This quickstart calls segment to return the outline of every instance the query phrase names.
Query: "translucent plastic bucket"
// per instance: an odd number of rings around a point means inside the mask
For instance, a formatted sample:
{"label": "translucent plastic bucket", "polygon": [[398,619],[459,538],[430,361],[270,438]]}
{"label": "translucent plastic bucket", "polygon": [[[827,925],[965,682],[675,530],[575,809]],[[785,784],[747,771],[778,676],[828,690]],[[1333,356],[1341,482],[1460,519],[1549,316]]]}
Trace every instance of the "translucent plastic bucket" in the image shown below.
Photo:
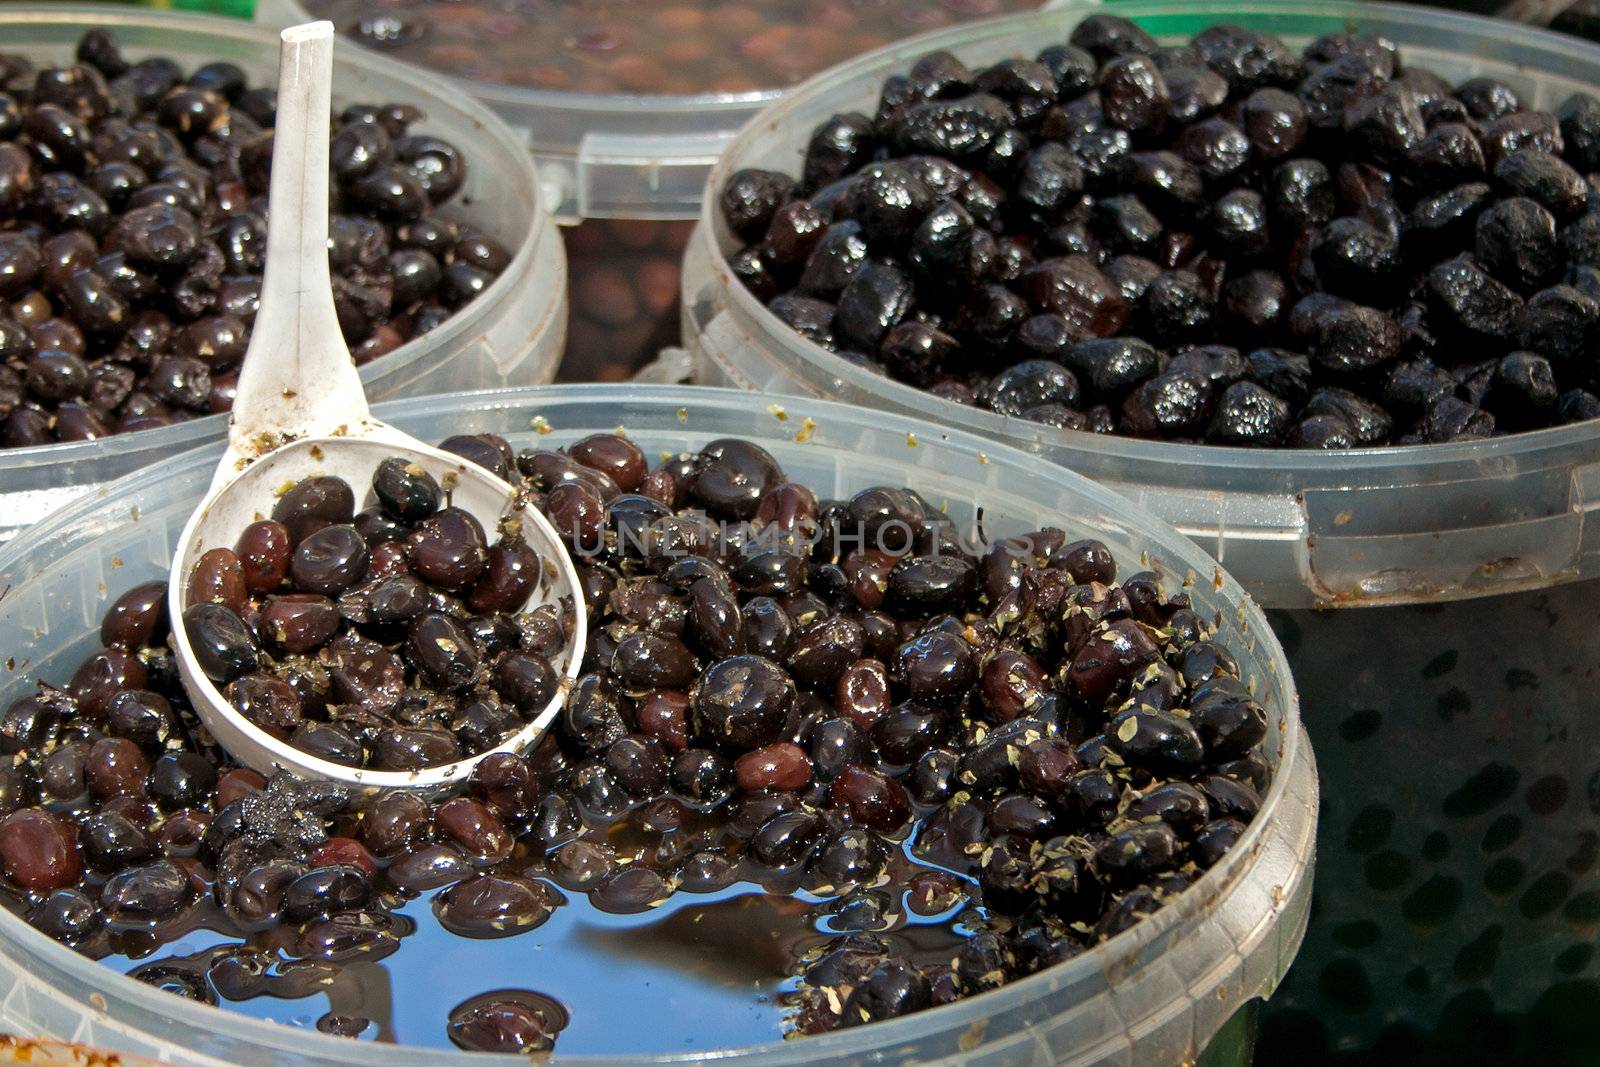
{"label": "translucent plastic bucket", "polygon": [[[1190,891],[1119,937],[1056,968],[969,1000],[885,1023],[807,1039],[716,1053],[716,1062],[736,1065],[927,1061],[1019,1065],[1191,1063],[1240,1007],[1272,992],[1294,955],[1306,922],[1317,800],[1315,772],[1286,663],[1260,611],[1187,540],[1098,486],[1022,454],[964,434],[930,432],[926,425],[815,401],[796,402],[786,412],[748,394],[677,387],[586,386],[468,394],[378,407],[378,414],[426,440],[464,432],[496,431],[519,447],[556,445],[622,425],[648,453],[696,448],[713,438],[734,435],[761,441],[793,477],[828,497],[879,483],[917,487],[964,528],[981,505],[990,538],[1049,524],[1104,539],[1120,558],[1141,558],[1176,582],[1191,574],[1205,576],[1190,588],[1198,613],[1222,620],[1220,639],[1235,651],[1271,723],[1265,751],[1276,772],[1260,814],[1240,843]],[[208,480],[216,449],[204,449],[112,485],[103,499],[81,502],[0,551],[0,569],[11,589],[0,602],[0,645],[11,658],[0,675],[0,703],[16,698],[38,677],[60,677],[96,644],[100,612],[123,588],[164,574],[173,540]],[[480,1061],[435,1050],[358,1043],[266,1023],[190,1002],[130,980],[65,948],[0,909],[0,1028],[140,1053],[177,1064],[301,1064],[308,1060],[399,1067]],[[604,1060],[616,1064],[705,1062],[709,1053]],[[546,987],[559,994],[559,976],[549,975]]]}
{"label": "translucent plastic bucket", "polygon": [[[541,203],[536,169],[515,138],[494,115],[439,80],[342,43],[335,54],[334,102],[415,103],[427,116],[417,129],[439,134],[457,145],[468,159],[468,177],[461,193],[446,206],[445,213],[495,236],[514,253],[511,264],[482,295],[438,328],[361,368],[369,398],[384,399],[463,389],[536,384],[552,380],[564,341],[566,320],[566,263],[557,232]],[[70,63],[78,38],[92,25],[111,28],[131,56],[168,55],[189,69],[214,60],[229,60],[242,66],[257,85],[276,81],[278,45],[274,32],[234,20],[143,11],[123,6],[24,6],[0,4],[0,48],[50,62]],[[227,417],[219,415],[99,440],[0,450],[0,541],[61,506],[113,479],[224,435]]]}
{"label": "translucent plastic bucket", "polygon": [[[1040,12],[922,37],[844,65],[794,90],[740,133],[712,175],[684,272],[685,337],[700,382],[845,400],[874,409],[908,413],[1016,445],[1112,486],[1191,536],[1270,609],[1296,671],[1326,785],[1317,914],[1300,965],[1279,999],[1307,1010],[1298,1039],[1363,1046],[1392,1024],[1430,1032],[1464,992],[1485,990],[1496,1009],[1526,1013],[1562,982],[1583,981],[1586,1005],[1600,1006],[1597,970],[1573,945],[1590,939],[1600,918],[1600,874],[1588,844],[1600,802],[1600,636],[1600,514],[1600,424],[1576,425],[1476,443],[1331,453],[1176,445],[1061,430],[951,403],[856,367],[801,339],[764,309],[730,273],[724,254],[736,246],[716,208],[716,193],[735,170],[752,165],[797,173],[810,129],[836,112],[874,107],[882,80],[930,50],[949,49],[972,65],[1023,54],[1066,39],[1083,9]],[[1171,41],[1224,21],[1275,33],[1297,48],[1323,32],[1377,33],[1399,43],[1404,60],[1455,80],[1490,74],[1514,86],[1529,106],[1555,108],[1574,90],[1600,91],[1600,47],[1535,29],[1435,10],[1374,3],[1179,3],[1125,0],[1114,9]]]}

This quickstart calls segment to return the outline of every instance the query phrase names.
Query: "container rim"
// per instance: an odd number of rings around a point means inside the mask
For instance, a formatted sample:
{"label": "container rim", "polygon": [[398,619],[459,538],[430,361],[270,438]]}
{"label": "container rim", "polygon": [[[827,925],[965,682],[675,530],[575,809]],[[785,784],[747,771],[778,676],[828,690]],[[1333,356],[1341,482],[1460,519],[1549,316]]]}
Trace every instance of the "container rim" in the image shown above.
{"label": "container rim", "polygon": [[[733,276],[725,250],[733,242],[716,201],[737,163],[758,136],[793,122],[792,114],[810,102],[834,92],[836,85],[941,49],[957,51],[977,34],[1030,30],[1053,32],[1101,9],[1099,2],[1052,4],[1035,11],[972,22],[915,36],[847,61],[804,82],[750,120],[727,145],[708,178],[703,194],[700,222],[694,240],[702,242],[714,272],[724,280],[728,303],[745,322],[753,322],[786,341],[787,353],[855,388],[887,395],[903,405],[921,407],[927,416],[966,430],[1016,437],[1118,459],[1193,468],[1239,467],[1280,472],[1304,471],[1316,478],[1394,467],[1414,468],[1421,462],[1453,463],[1478,462],[1564,448],[1600,440],[1600,419],[1473,441],[1328,451],[1283,448],[1263,449],[1205,444],[1180,444],[1054,427],[959,404],[852,364],[788,328]],[[1225,5],[1228,13],[1313,17],[1357,23],[1364,15],[1423,21],[1444,31],[1507,30],[1491,18],[1384,0],[1242,0]],[[1515,33],[1559,56],[1600,64],[1600,45],[1546,29],[1517,25]],[[1118,0],[1114,14],[1137,21],[1142,16],[1207,16],[1182,0]],[[796,144],[811,131],[796,131]]]}
{"label": "container rim", "polygon": [[[1237,604],[1238,629],[1255,640],[1277,684],[1281,704],[1279,760],[1258,816],[1220,862],[1160,911],[1104,943],[1054,967],[980,995],[896,1019],[807,1038],[722,1049],[648,1055],[555,1057],[555,1062],[588,1067],[718,1063],[809,1062],[832,1056],[857,1056],[923,1037],[928,1020],[947,1021],[944,1032],[1076,985],[1139,969],[1142,955],[1205,921],[1205,913],[1243,880],[1274,823],[1296,771],[1311,756],[1286,655],[1256,601],[1197,546],[1152,513],[1092,481],[1014,447],[905,416],[812,398],[784,398],[786,418],[811,415],[817,427],[805,446],[827,447],[827,427],[840,425],[917,434],[922,444],[957,450],[998,470],[1002,466],[1071,486],[1087,503],[1135,528],[1168,563],[1216,577],[1218,593]],[[455,1060],[456,1053],[422,1046],[371,1045],[257,1019],[173,996],[108,968],[37,931],[10,912],[0,908],[0,930],[33,958],[92,989],[116,982],[118,1000],[173,1021],[278,1049],[287,1038],[301,1045],[294,1053],[374,1067],[418,1067]],[[696,409],[756,418],[748,432],[755,441],[776,435],[758,419],[761,412],[775,419],[766,397],[739,390],[677,385],[557,385],[480,391],[375,405],[374,414],[404,429],[410,420],[449,414],[466,417],[486,411],[522,411],[533,421],[544,403],[590,404],[601,425],[615,425],[631,403],[677,412],[677,421],[692,425]],[[31,529],[27,546],[70,542],[75,530],[113,499],[151,473],[131,473],[48,517]],[[161,471],[165,479],[208,468],[222,451],[220,442],[176,458]],[[19,577],[30,572],[21,540],[0,548],[0,574]]]}
{"label": "container rim", "polygon": [[[494,305],[512,295],[513,287],[545,243],[557,239],[551,226],[539,223],[547,211],[535,161],[504,121],[477,100],[464,97],[445,79],[364,49],[335,36],[335,70],[375,71],[413,85],[417,93],[445,100],[462,111],[502,148],[518,170],[506,185],[526,189],[533,200],[533,223],[514,250],[511,261],[492,283],[437,328],[358,368],[364,382],[399,363],[415,360],[423,347],[453,349],[482,331],[473,310]],[[27,5],[0,3],[0,34],[15,26],[54,25],[82,32],[94,25],[114,30],[125,27],[228,38],[243,44],[272,49],[274,64],[279,31],[251,22],[223,16],[131,8],[121,4],[76,2]],[[90,440],[0,449],[0,476],[9,467],[93,461],[109,440],[119,440],[139,449],[158,449],[224,433],[228,414],[208,415],[167,426],[110,435]]]}
{"label": "container rim", "polygon": [[449,79],[479,99],[510,102],[547,109],[587,113],[610,112],[621,109],[662,113],[720,111],[741,112],[779,98],[786,90],[779,88],[761,89],[732,93],[666,94],[632,93],[583,93],[521,87],[457,75],[444,74],[425,67],[434,76]]}
{"label": "container rim", "polygon": [[[480,99],[578,113],[608,112],[622,109],[663,114],[715,111],[739,112],[774,101],[810,78],[788,87],[774,87],[730,93],[707,92],[682,94],[621,92],[613,93],[589,93],[525,87],[442,72],[419,64],[419,69],[452,82]],[[1054,6],[1099,6],[1100,0],[1044,0],[1038,11]],[[302,0],[286,0],[299,13],[312,18]],[[974,25],[993,19],[974,19],[936,32]]]}

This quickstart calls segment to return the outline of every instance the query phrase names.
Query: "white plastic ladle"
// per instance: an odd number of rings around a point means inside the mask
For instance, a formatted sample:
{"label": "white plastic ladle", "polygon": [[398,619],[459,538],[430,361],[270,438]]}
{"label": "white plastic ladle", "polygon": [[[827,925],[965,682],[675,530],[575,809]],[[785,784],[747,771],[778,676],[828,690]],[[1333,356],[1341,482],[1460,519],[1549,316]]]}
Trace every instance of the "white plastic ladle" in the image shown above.
{"label": "white plastic ladle", "polygon": [[[451,503],[474,514],[490,537],[515,506],[513,487],[471,462],[429,446],[372,417],[354,361],[342,337],[334,306],[328,262],[329,158],[333,25],[325,20],[282,31],[265,271],[259,310],[240,374],[226,451],[208,493],[187,523],[177,545],[167,597],[177,664],[195,710],[217,741],[238,761],[266,775],[281,769],[366,790],[400,788],[441,793],[461,784],[484,754],[419,771],[384,771],[350,767],[318,758],[268,734],[236,712],[201,667],[181,620],[194,563],[211,548],[232,548],[247,525],[266,516],[279,492],[305,478],[326,473],[346,480],[360,501],[371,498],[371,477],[382,460],[398,455],[418,463],[451,491]],[[521,730],[491,751],[525,751],[533,745],[558,711],[579,670],[586,642],[585,612],[577,573],[555,530],[534,507],[520,510],[522,535],[544,564],[544,577],[526,607],[571,598],[573,637],[552,664],[561,683],[553,697]]]}

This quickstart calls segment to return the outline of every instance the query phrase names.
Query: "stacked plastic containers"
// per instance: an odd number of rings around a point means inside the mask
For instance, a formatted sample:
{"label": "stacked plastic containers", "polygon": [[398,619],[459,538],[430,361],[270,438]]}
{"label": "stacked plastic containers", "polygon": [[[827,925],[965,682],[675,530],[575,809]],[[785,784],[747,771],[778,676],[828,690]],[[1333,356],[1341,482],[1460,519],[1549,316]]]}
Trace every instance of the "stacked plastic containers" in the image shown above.
{"label": "stacked plastic containers", "polygon": [[[873,484],[909,485],[945,507],[959,529],[968,529],[981,506],[983,528],[992,539],[1054,524],[1075,537],[1100,536],[1120,559],[1141,559],[1175,585],[1198,574],[1190,589],[1198,613],[1222,620],[1220,639],[1233,649],[1269,718],[1264,752],[1274,768],[1273,784],[1245,838],[1193,887],[1160,912],[1091,952],[994,992],[893,1021],[790,1042],[717,1053],[717,1063],[774,1065],[877,1060],[1024,1065],[1191,1063],[1238,1010],[1272,991],[1293,958],[1307,918],[1317,803],[1315,768],[1283,653],[1260,612],[1231,580],[1211,581],[1212,565],[1192,543],[1108,491],[1033,457],[964,433],[939,434],[918,421],[803,400],[784,411],[746,393],[685,388],[584,386],[487,393],[379,406],[379,416],[426,440],[485,430],[505,435],[515,447],[555,447],[620,425],[651,455],[695,449],[718,437],[739,436],[762,443],[792,477],[826,496],[845,496]],[[0,706],[31,690],[33,678],[61,676],[92,648],[102,611],[123,589],[166,574],[174,539],[209,480],[217,450],[206,449],[121,481],[42,524],[27,541],[0,550],[0,568],[11,588],[0,602],[0,644],[10,657],[0,675]],[[0,1028],[148,1055],[175,1065],[342,1063],[403,1067],[479,1061],[431,1049],[369,1045],[208,1008],[127,979],[47,938],[0,908]],[[664,1050],[659,1058],[606,1059],[617,1065],[703,1062],[704,1053]],[[559,996],[559,974],[539,979]]]}
{"label": "stacked plastic containers", "polygon": [[[455,87],[487,104],[523,137],[538,162],[548,205],[563,224],[572,274],[571,340],[560,377],[572,381],[612,381],[625,379],[667,345],[677,344],[680,269],[707,176],[729,138],[791,83],[849,55],[928,28],[1044,5],[1048,0],[736,0],[627,4],[532,1],[519,5],[379,0],[259,0],[255,17],[274,26],[288,25],[311,16],[333,18],[342,34],[352,33],[363,20],[390,19],[367,36],[393,54],[450,76]],[[600,29],[582,32],[584,14],[593,14]],[[503,49],[487,42],[497,35],[508,39]],[[436,45],[448,28],[453,46]]]}
{"label": "stacked plastic containers", "polygon": [[[416,105],[427,115],[417,131],[439,133],[459,147],[468,162],[467,182],[444,213],[495,236],[514,254],[511,263],[485,292],[440,327],[361,368],[367,392],[374,399],[424,395],[451,390],[537,384],[553,379],[565,337],[567,272],[560,238],[541,201],[536,169],[518,141],[491,113],[438,80],[346,45],[338,50],[333,90],[335,102],[402,102]],[[266,29],[229,20],[144,12],[128,8],[6,5],[0,9],[0,47],[42,61],[70,64],[76,43],[89,26],[111,28],[130,57],[169,56],[190,70],[212,61],[232,61],[246,70],[255,84],[271,84],[276,79],[278,40]],[[165,427],[89,441],[0,450],[0,542],[59,507],[123,474],[145,468],[224,434],[227,416],[217,415]]]}
{"label": "stacked plastic containers", "polygon": [[[1266,606],[1291,658],[1324,779],[1316,917],[1297,968],[1272,1010],[1295,1048],[1367,1046],[1388,1026],[1423,1036],[1461,1012],[1553,1012],[1569,1021],[1600,1003],[1591,939],[1600,916],[1600,717],[1600,581],[1600,425],[1589,423],[1472,443],[1331,453],[1248,450],[1170,444],[1065,431],[951,403],[852,365],[803,340],[772,316],[732,277],[723,254],[735,246],[716,209],[716,193],[735,170],[753,166],[797,173],[810,130],[836,112],[874,109],[882,80],[931,50],[948,49],[972,66],[1038,50],[1067,38],[1082,9],[1020,16],[910,41],[847,64],[793,92],[735,138],[708,185],[704,213],[684,269],[685,332],[699,381],[774,393],[812,394],[905,413],[1006,441],[1112,486],[1190,535]],[[1486,74],[1512,85],[1528,106],[1552,110],[1574,91],[1600,92],[1600,47],[1550,33],[1446,12],[1367,3],[1221,3],[1205,7],[1129,0],[1115,9],[1170,42],[1223,22],[1273,32],[1297,48],[1325,32],[1382,34],[1400,45],[1405,60],[1455,81]]]}

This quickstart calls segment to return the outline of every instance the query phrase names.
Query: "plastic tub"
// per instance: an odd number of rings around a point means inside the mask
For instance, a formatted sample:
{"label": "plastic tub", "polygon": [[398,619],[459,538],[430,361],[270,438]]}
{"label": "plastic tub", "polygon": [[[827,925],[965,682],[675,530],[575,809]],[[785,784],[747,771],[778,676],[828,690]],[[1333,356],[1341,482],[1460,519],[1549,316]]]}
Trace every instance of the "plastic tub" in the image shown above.
{"label": "plastic tub", "polygon": [[[470,162],[467,183],[445,212],[498,237],[515,253],[511,264],[484,294],[435,330],[360,369],[368,396],[376,400],[472,388],[535,384],[551,381],[564,343],[566,312],[566,264],[556,230],[542,205],[535,168],[510,132],[491,113],[437,79],[342,43],[336,53],[333,94],[336,106],[342,101],[413,102],[427,114],[418,129],[441,134],[462,149]],[[255,84],[276,82],[278,47],[276,33],[235,20],[150,12],[119,6],[26,6],[0,5],[0,33],[6,49],[53,62],[70,62],[78,38],[91,25],[112,28],[130,56],[166,55],[189,67],[224,58],[244,67]],[[0,542],[69,501],[113,479],[224,435],[227,417],[219,415],[99,440],[0,451]]]}
{"label": "plastic tub", "polygon": [[[1302,734],[1287,665],[1258,608],[1191,543],[1105,490],[1023,454],[963,434],[930,432],[923,424],[814,401],[796,403],[785,412],[747,394],[678,387],[588,387],[474,393],[378,407],[378,415],[427,440],[462,432],[501,432],[517,447],[557,445],[622,424],[647,452],[684,450],[728,434],[753,438],[772,451],[791,476],[830,496],[885,482],[918,487],[965,529],[979,504],[990,538],[1051,524],[1104,538],[1121,559],[1141,558],[1178,581],[1201,574],[1190,590],[1199,613],[1217,616],[1269,716],[1266,752],[1276,771],[1260,815],[1238,846],[1191,891],[1134,929],[1070,962],[986,995],[884,1024],[717,1054],[717,1063],[775,1065],[889,1059],[1021,1065],[1172,1063],[1192,1061],[1242,1005],[1271,993],[1293,957],[1306,921],[1318,794],[1312,753]],[[218,449],[206,448],[114,484],[101,499],[82,501],[0,551],[0,568],[11,588],[0,602],[0,644],[10,658],[0,676],[0,703],[17,698],[36,677],[60,677],[97,641],[99,614],[122,589],[165,573],[174,538],[207,483]],[[0,1028],[140,1053],[177,1064],[300,1064],[308,1060],[398,1067],[479,1062],[436,1050],[364,1044],[283,1027],[198,1005],[128,979],[61,946],[0,908]],[[618,1064],[704,1062],[705,1052],[605,1061]]]}
{"label": "plastic tub", "polygon": [[[1286,1004],[1305,1011],[1285,1021],[1286,1049],[1369,1046],[1390,1025],[1426,1035],[1470,999],[1474,1011],[1529,1012],[1573,982],[1583,983],[1580,1016],[1600,1004],[1588,941],[1600,919],[1600,875],[1592,842],[1600,785],[1595,679],[1600,670],[1600,424],[1577,425],[1477,443],[1320,454],[1166,444],[1064,431],[954,404],[862,370],[795,336],[731,277],[723,253],[735,246],[715,209],[716,192],[734,170],[753,165],[796,173],[809,129],[835,112],[874,105],[881,80],[930,50],[948,48],[971,64],[1027,53],[1066,38],[1083,9],[1020,16],[910,41],[838,68],[793,92],[735,137],[709,184],[702,220],[686,260],[684,330],[700,382],[847,400],[870,408],[910,413],[1019,446],[1115,487],[1194,538],[1272,612],[1299,681],[1327,796],[1317,890],[1318,910],[1299,966],[1266,1013],[1271,1023]],[[1381,33],[1399,43],[1407,61],[1454,79],[1490,74],[1511,84],[1536,106],[1555,108],[1572,91],[1600,87],[1600,47],[1525,27],[1432,10],[1370,3],[1218,3],[1197,14],[1190,5],[1128,0],[1115,9],[1170,40],[1223,21],[1277,33],[1296,47],[1325,32]]]}
{"label": "plastic tub", "polygon": [[[709,172],[733,132],[780,95],[779,75],[746,91],[709,92],[703,64],[683,63],[674,72],[680,87],[629,92],[557,91],[457,77],[447,79],[491,108],[525,140],[538,162],[546,203],[564,225],[573,280],[572,342],[559,377],[571,381],[615,381],[628,377],[665,345],[676,343],[678,273]],[[277,27],[329,10],[330,3],[301,0],[257,0],[256,19]],[[915,0],[915,7],[941,13],[948,20],[968,19],[1002,8],[1002,0]],[[1047,0],[1003,0],[1004,9],[1042,6]],[[703,0],[683,0],[675,6],[701,12],[714,6]],[[914,6],[906,0],[881,0],[868,8]],[[633,4],[641,24],[656,3]],[[460,5],[466,18],[484,4]],[[793,46],[789,57],[805,57],[803,46]]]}

